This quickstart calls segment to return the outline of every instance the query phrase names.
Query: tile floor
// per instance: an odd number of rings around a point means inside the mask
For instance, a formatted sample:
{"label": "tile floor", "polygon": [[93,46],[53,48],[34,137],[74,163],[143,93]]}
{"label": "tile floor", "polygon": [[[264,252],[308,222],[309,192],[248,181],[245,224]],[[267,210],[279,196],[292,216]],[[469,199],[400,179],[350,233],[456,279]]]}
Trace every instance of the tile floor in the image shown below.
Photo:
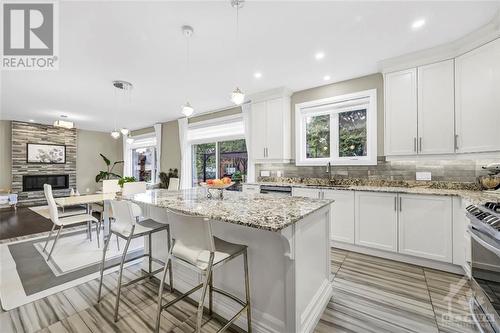
{"label": "tile floor", "polygon": [[[340,250],[332,249],[332,270],[335,275],[334,282],[334,295],[316,328],[316,333],[345,332],[413,332],[420,333],[443,332],[476,332],[473,325],[466,321],[468,312],[467,301],[470,291],[468,281],[460,276],[398,262]],[[123,289],[118,323],[112,322],[117,272],[105,276],[104,287],[104,297],[100,304],[96,304],[96,296],[98,285],[97,279],[50,296],[7,312],[0,311],[0,329],[1,333],[16,332],[151,332],[154,326],[154,315],[156,307],[156,296],[158,288],[156,281],[144,280],[138,284]],[[164,311],[161,327],[162,332],[189,332],[193,331],[196,307],[187,302],[180,302],[168,312]],[[125,270],[125,281],[138,276],[142,272],[137,264]],[[214,332],[221,327],[221,323],[211,320],[204,327],[203,332]],[[166,299],[171,299],[174,295],[166,295]]]}

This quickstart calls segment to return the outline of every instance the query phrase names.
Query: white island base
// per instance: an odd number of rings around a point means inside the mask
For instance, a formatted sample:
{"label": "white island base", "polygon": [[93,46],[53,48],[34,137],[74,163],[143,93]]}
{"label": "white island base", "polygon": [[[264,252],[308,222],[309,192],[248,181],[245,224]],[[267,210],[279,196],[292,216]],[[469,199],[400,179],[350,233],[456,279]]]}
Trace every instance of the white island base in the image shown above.
{"label": "white island base", "polygon": [[[312,332],[327,305],[332,293],[332,285],[330,265],[329,222],[330,207],[326,206],[317,210],[295,223],[279,231],[269,231],[226,222],[212,221],[214,235],[227,241],[247,245],[248,249],[252,316],[252,328],[254,332]],[[243,258],[239,257],[214,270],[214,285],[244,299],[244,283]],[[178,261],[174,265],[174,288],[182,293],[201,283],[201,276]],[[215,293],[213,306],[214,312],[226,319],[230,318],[240,309],[240,305],[222,296]],[[165,259],[167,252],[166,233],[160,233],[153,236],[153,256]],[[144,216],[160,222],[167,222],[165,208],[142,204]],[[246,312],[234,323],[246,331]],[[200,290],[192,296],[198,302],[200,295]],[[175,238],[175,223],[171,228]],[[147,270],[147,258],[142,267]],[[145,244],[146,250],[148,246],[146,240]]]}

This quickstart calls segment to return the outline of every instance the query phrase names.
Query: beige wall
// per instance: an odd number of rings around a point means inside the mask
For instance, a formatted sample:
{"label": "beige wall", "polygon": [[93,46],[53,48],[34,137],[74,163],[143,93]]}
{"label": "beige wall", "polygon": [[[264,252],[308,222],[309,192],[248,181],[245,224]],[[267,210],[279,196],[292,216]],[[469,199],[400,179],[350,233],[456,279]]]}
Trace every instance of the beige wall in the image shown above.
{"label": "beige wall", "polygon": [[180,146],[179,133],[178,120],[167,122],[162,124],[162,128],[161,163],[161,171],[168,172],[169,168],[175,169],[176,167],[180,173],[181,163],[181,157]]}
{"label": "beige wall", "polygon": [[10,189],[11,185],[11,122],[6,120],[0,120],[0,189]]}
{"label": "beige wall", "polygon": [[313,100],[336,96],[371,89],[377,89],[377,109],[378,113],[377,118],[377,144],[378,156],[383,156],[384,154],[383,146],[384,142],[384,120],[383,97],[383,77],[381,73],[371,75],[318,87],[296,92],[292,94],[291,98],[292,118],[291,139],[292,137],[292,156],[294,159],[295,153],[295,104]]}
{"label": "beige wall", "polygon": [[[83,130],[78,130],[77,135],[77,185],[78,191],[82,194],[86,193],[87,189],[92,193],[97,189],[97,185],[95,181],[95,176],[102,170],[106,170],[106,166],[99,153],[101,153],[111,160],[112,163],[123,159],[123,142],[121,138],[117,140],[113,139],[107,132],[99,132]],[[113,171],[121,175],[123,172],[123,166],[119,164]]]}
{"label": "beige wall", "polygon": [[188,123],[194,123],[198,122],[212,119],[222,117],[228,116],[241,113],[241,107],[237,107],[231,108],[215,112],[213,112],[202,114],[198,116],[192,117],[188,119]]}
{"label": "beige wall", "polygon": [[146,128],[139,129],[137,130],[131,131],[131,136],[136,136],[145,134],[150,133],[155,131],[154,128],[155,127],[148,127]]}

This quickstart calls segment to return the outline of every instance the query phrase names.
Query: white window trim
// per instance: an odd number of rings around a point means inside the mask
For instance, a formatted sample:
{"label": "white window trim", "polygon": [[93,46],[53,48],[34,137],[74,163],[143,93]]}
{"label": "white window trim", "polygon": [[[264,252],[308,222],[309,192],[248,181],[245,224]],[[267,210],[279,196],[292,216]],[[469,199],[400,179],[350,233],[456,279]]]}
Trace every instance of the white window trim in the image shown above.
{"label": "white window trim", "polygon": [[[127,153],[130,157],[130,164],[131,162],[130,168],[131,176],[133,176],[133,165],[132,167],[133,154],[132,154],[134,149],[154,147],[157,152],[158,146],[155,142],[155,144],[146,143],[142,144],[138,144],[136,140],[131,144],[127,144]],[[154,139],[156,142],[156,136],[155,132],[151,132],[147,133],[133,136],[134,139],[137,140],[148,138]],[[155,166],[154,171],[152,175],[152,180],[148,184],[152,185],[156,185],[160,182],[157,181],[158,175],[160,171],[156,169],[156,159],[155,161]],[[154,158],[157,159],[157,153]]]}
{"label": "white window trim", "polygon": [[[376,89],[372,89],[349,94],[295,104],[295,128],[296,166],[323,166],[330,162],[333,165],[377,165],[377,93]],[[330,158],[306,158],[306,144],[305,117],[312,114],[317,115],[325,114],[338,115],[339,112],[331,110],[332,103],[342,107],[342,112],[349,108],[359,109],[359,106],[349,106],[354,100],[363,99],[367,99],[366,110],[367,108],[367,136],[368,144],[366,157],[338,157],[338,142],[336,138],[338,137],[338,116],[330,116]]]}

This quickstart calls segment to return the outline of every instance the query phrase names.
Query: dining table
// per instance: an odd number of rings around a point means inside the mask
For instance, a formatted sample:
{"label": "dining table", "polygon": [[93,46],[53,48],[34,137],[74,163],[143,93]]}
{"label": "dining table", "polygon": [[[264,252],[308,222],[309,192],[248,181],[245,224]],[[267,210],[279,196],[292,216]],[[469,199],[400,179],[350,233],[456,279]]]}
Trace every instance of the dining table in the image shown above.
{"label": "dining table", "polygon": [[63,211],[67,207],[72,206],[85,205],[87,214],[92,214],[91,204],[102,203],[103,207],[102,219],[104,226],[104,239],[106,240],[109,234],[109,218],[110,202],[108,201],[115,199],[116,195],[115,193],[95,193],[93,194],[77,195],[65,197],[59,197],[54,199],[56,203]]}

